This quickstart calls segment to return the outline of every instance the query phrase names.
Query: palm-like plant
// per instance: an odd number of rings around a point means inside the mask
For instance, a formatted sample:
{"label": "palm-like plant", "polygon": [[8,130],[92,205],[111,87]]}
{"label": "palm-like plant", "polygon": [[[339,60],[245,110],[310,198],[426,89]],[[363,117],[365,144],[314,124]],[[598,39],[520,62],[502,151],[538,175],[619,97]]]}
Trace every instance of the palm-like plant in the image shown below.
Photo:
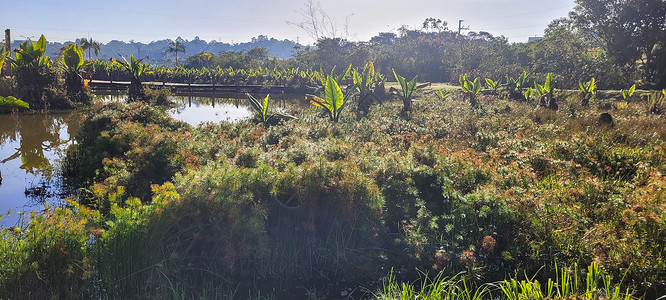
{"label": "palm-like plant", "polygon": [[325,99],[312,96],[308,96],[310,103],[316,106],[324,108],[328,114],[331,121],[338,122],[342,111],[348,102],[348,98],[356,91],[357,87],[356,85],[344,96],[336,80],[332,76],[328,76],[326,80],[325,89]]}
{"label": "palm-like plant", "polygon": [[[556,101],[554,97],[555,82],[554,82],[552,73],[548,73],[545,81],[543,85],[535,83],[535,89],[536,93],[540,96],[540,101],[542,106],[546,106],[553,110],[557,110],[557,105]],[[584,101],[584,105],[588,105],[585,103]]]}
{"label": "palm-like plant", "polygon": [[285,113],[279,112],[269,112],[269,95],[266,96],[262,102],[259,101],[251,95],[252,94],[247,93],[248,100],[255,111],[259,118],[259,122],[268,125],[273,121],[286,120],[296,119],[296,117]]}
{"label": "palm-like plant", "polygon": [[426,83],[418,85],[417,82],[417,75],[411,81],[407,82],[405,78],[397,74],[393,68],[394,76],[400,85],[402,90],[401,96],[403,103],[403,107],[402,112],[405,113],[412,111],[412,97],[413,93],[422,88],[429,85],[429,83]]}
{"label": "palm-like plant", "polygon": [[496,95],[497,93],[497,91],[500,85],[500,80],[495,81],[491,80],[493,79],[485,78],[486,86],[488,90],[489,90],[491,94]]}
{"label": "palm-like plant", "polygon": [[624,100],[628,100],[634,94],[636,87],[635,83],[634,85],[627,90],[621,90],[621,94]]}
{"label": "palm-like plant", "polygon": [[91,54],[91,50],[94,50],[95,55],[98,56],[98,55],[101,50],[101,46],[99,42],[95,41],[91,38],[81,38],[79,42],[80,46],[84,52],[85,51],[87,50],[89,55],[88,56],[89,59],[92,59]]}
{"label": "palm-like plant", "polygon": [[647,101],[647,109],[648,113],[661,114],[666,107],[666,89],[664,89],[660,92],[656,92],[658,91],[653,92],[650,94],[648,94]]}
{"label": "palm-like plant", "polygon": [[111,59],[112,62],[119,65],[128,72],[130,73],[131,77],[130,82],[129,93],[129,97],[130,101],[141,99],[145,96],[143,92],[141,80],[141,76],[148,67],[148,65],[141,62],[146,58],[136,59],[130,53],[130,61],[121,55],[121,60]]}
{"label": "palm-like plant", "polygon": [[367,114],[369,108],[373,101],[381,101],[376,92],[379,88],[383,89],[385,79],[379,72],[375,72],[374,64],[372,62],[368,62],[361,73],[354,69],[352,75],[354,84],[358,87],[359,91],[357,111]]}
{"label": "palm-like plant", "polygon": [[461,86],[462,91],[469,96],[470,104],[473,108],[478,107],[478,103],[477,99],[476,99],[482,88],[482,85],[480,80],[478,77],[471,81],[467,79],[466,75],[462,75],[459,79]]}
{"label": "palm-like plant", "polygon": [[591,80],[587,82],[583,83],[584,82],[579,81],[579,92],[580,90],[582,96],[583,106],[587,106],[588,105],[591,98],[595,95],[596,95],[597,89],[595,78],[591,78]]}
{"label": "palm-like plant", "polygon": [[529,76],[524,70],[519,77],[515,79],[506,75],[506,80],[505,87],[507,95],[506,96],[512,99],[521,101],[524,100],[529,100],[523,97],[525,96],[521,90],[526,86],[529,81]]}
{"label": "palm-like plant", "polygon": [[87,102],[88,99],[83,91],[84,87],[84,82],[80,72],[85,63],[83,57],[83,49],[74,43],[66,46],[63,52],[62,59],[62,64],[66,74],[65,82],[69,97],[72,99],[76,99],[82,102]]}
{"label": "palm-like plant", "polygon": [[15,50],[15,57],[8,56],[5,58],[12,63],[12,68],[18,84],[17,96],[32,104],[47,105],[43,97],[47,87],[57,84],[57,80],[51,66],[51,61],[49,57],[45,55],[47,42],[43,34],[38,41],[34,42],[30,39],[20,44],[18,49]]}
{"label": "palm-like plant", "polygon": [[178,64],[178,53],[181,53],[186,54],[186,49],[180,38],[179,38],[174,41],[170,41],[169,44],[169,48],[165,49],[165,54],[174,53],[175,53],[176,57],[176,64]]}

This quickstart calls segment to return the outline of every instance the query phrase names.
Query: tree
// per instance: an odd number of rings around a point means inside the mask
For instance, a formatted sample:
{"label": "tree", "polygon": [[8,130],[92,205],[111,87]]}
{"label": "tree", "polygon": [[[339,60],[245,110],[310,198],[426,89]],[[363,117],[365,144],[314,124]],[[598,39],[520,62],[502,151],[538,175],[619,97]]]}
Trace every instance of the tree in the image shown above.
{"label": "tree", "polygon": [[176,65],[178,62],[178,53],[181,53],[186,54],[186,51],[182,38],[178,37],[175,41],[169,41],[169,47],[166,51],[165,49],[165,54],[171,53],[175,53],[176,57]]}
{"label": "tree", "polygon": [[263,62],[264,60],[268,59],[270,52],[268,49],[261,47],[255,47],[249,50],[248,50],[247,54],[251,59],[259,61],[259,62]]}
{"label": "tree", "polygon": [[65,72],[65,82],[69,98],[78,102],[88,103],[89,98],[84,90],[84,81],[80,73],[82,68],[85,64],[83,58],[83,49],[76,44],[71,44],[64,47],[62,58],[62,67]]}
{"label": "tree", "polygon": [[449,29],[447,27],[448,22],[437,19],[430,17],[431,18],[426,18],[422,25],[422,29],[427,32],[438,32],[438,33]]}
{"label": "tree", "polygon": [[576,6],[570,16],[577,29],[588,35],[607,51],[614,61],[619,64],[635,66],[635,61],[641,61],[639,67],[646,82],[655,83],[660,86],[666,85],[663,79],[664,70],[660,60],[666,46],[666,1],[662,0],[576,0]]}
{"label": "tree", "polygon": [[316,42],[322,39],[334,39],[338,38],[345,39],[349,36],[349,22],[350,18],[354,14],[347,15],[342,30],[342,34],[339,34],[340,30],[337,24],[322,8],[320,3],[312,0],[307,0],[304,7],[298,11],[303,18],[303,21],[297,22],[293,22],[287,21],[288,24],[297,26],[302,29]]}
{"label": "tree", "polygon": [[370,42],[370,44],[374,46],[379,45],[392,45],[397,40],[397,36],[395,33],[389,32],[381,32],[383,33],[378,33],[378,35],[371,38],[369,42]]}
{"label": "tree", "polygon": [[85,51],[87,50],[89,55],[88,56],[90,60],[91,58],[91,50],[94,50],[96,56],[99,56],[98,55],[101,50],[101,46],[99,42],[95,41],[91,38],[81,38],[79,42],[80,47]]}

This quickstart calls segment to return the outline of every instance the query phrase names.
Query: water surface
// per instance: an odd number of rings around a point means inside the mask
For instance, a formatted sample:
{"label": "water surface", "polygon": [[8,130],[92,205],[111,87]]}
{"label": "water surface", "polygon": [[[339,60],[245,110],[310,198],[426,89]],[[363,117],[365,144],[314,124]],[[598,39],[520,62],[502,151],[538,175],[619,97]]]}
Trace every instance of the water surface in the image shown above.
{"label": "water surface", "polygon": [[[83,119],[82,114],[75,112],[49,112],[44,113],[0,115],[0,188],[0,227],[15,226],[20,219],[20,212],[38,211],[43,210],[45,205],[61,205],[65,196],[61,192],[61,183],[60,168],[66,154],[66,149],[73,141]],[[203,122],[233,122],[252,117],[253,113],[244,94],[210,96],[201,95],[181,96],[171,96],[171,100],[175,102],[177,107],[167,110],[172,117],[195,126]],[[126,101],[126,95],[117,94],[97,95],[104,102]],[[277,96],[271,100],[272,105],[283,107],[288,102],[293,102],[294,96]],[[266,95],[254,95],[260,100]]]}
{"label": "water surface", "polygon": [[2,179],[0,186],[0,214],[3,218],[0,222],[0,227],[15,226],[21,211],[43,210],[45,202],[55,206],[60,203],[63,197],[59,193],[60,176],[58,171],[65,154],[65,150],[72,140],[79,128],[81,119],[80,114],[73,112],[52,112],[39,114],[18,114],[0,115],[0,175]]}
{"label": "water surface", "polygon": [[195,126],[203,122],[218,122],[223,121],[232,122],[252,117],[252,112],[245,99],[239,98],[226,98],[195,96],[186,96],[184,97],[172,96],[171,99],[177,106],[173,109],[169,110],[170,115],[175,119],[185,122],[191,125]]}

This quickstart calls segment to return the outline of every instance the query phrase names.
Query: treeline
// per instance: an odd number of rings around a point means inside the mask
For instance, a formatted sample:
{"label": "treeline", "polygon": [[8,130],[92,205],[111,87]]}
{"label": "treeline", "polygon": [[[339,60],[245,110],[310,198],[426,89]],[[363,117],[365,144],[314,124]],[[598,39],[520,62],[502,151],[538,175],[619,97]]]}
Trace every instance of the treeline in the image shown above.
{"label": "treeline", "polygon": [[[300,45],[295,42],[288,40],[280,40],[262,35],[252,38],[249,42],[235,43],[229,43],[203,40],[197,37],[191,40],[183,39],[179,37],[176,40],[182,43],[185,47],[187,52],[179,54],[180,58],[201,53],[207,52],[216,54],[227,51],[247,51],[253,48],[259,47],[267,50],[271,57],[287,58],[291,57],[294,47]],[[168,39],[162,39],[164,40],[152,41],[148,43],[136,42],[134,40],[126,41],[113,40],[107,43],[99,43],[99,51],[85,52],[86,58],[103,59],[117,58],[119,54],[126,56],[133,55],[137,57],[143,57],[148,56],[148,60],[153,64],[160,65],[165,65],[172,64],[176,56],[172,54],[166,55],[165,52],[169,47],[172,40]],[[60,56],[63,48],[67,45],[73,43],[81,44],[82,39],[76,39],[72,42],[67,42],[63,43],[48,41],[46,48],[46,55],[55,57]],[[23,40],[15,40],[12,44],[12,49],[18,49]]]}
{"label": "treeline", "polygon": [[561,88],[577,88],[578,82],[596,78],[600,89],[621,88],[635,84],[643,88],[666,88],[666,1],[601,1],[577,0],[577,5],[567,18],[555,20],[548,26],[542,39],[526,43],[511,43],[503,36],[494,36],[486,32],[470,32],[463,35],[448,29],[445,22],[432,18],[425,19],[422,28],[415,29],[402,26],[397,33],[380,33],[367,41],[355,42],[340,38],[320,38],[313,47],[298,48],[292,58],[278,61],[257,57],[248,51],[223,52],[216,56],[211,53],[189,57],[186,67],[230,67],[238,68],[259,66],[273,68],[279,63],[284,68],[298,67],[331,70],[335,66],[351,63],[356,69],[362,67],[369,61],[373,61],[378,72],[390,75],[392,68],[410,78],[417,75],[420,81],[455,82],[460,75],[467,74],[498,79],[519,74],[524,71],[540,77],[552,72]]}

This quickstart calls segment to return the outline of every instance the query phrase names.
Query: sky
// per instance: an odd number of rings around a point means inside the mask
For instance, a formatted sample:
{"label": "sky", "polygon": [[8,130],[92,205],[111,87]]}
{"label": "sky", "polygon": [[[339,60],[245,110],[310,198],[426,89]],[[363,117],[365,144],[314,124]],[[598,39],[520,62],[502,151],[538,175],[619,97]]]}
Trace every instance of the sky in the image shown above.
{"label": "sky", "polygon": [[297,41],[303,44],[314,44],[314,39],[308,33],[294,24],[304,21],[301,11],[305,8],[308,1],[314,1],[333,21],[341,35],[344,30],[344,24],[348,24],[348,34],[346,38],[353,41],[366,41],[380,32],[395,32],[403,25],[419,30],[425,19],[430,17],[447,21],[449,29],[458,30],[458,20],[464,20],[462,25],[473,31],[486,31],[496,36],[504,35],[511,42],[525,42],[531,36],[542,36],[544,30],[552,20],[564,17],[574,8],[574,0],[384,0],[380,1],[358,0],[244,0],[240,1],[222,0],[190,0],[186,1],[166,0],[118,0],[114,1],[38,0],[1,0],[3,11],[0,23],[3,29],[11,28],[12,40],[37,39],[42,33],[50,41],[63,42],[85,37],[104,43],[114,40],[131,41],[147,43],[153,41],[181,37],[190,41],[198,36],[202,40],[232,43],[246,42],[259,35]]}

